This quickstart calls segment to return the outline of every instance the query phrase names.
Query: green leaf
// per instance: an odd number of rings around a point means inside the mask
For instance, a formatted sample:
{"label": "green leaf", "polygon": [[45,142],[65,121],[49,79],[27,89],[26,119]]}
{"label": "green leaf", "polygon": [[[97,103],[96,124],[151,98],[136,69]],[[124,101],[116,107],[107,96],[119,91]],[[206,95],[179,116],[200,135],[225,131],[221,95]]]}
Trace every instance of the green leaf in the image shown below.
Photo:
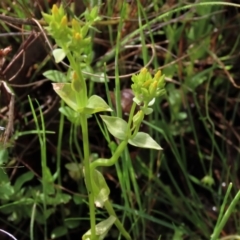
{"label": "green leaf", "polygon": [[[51,207],[50,209],[49,205],[46,211],[44,211],[44,214],[41,210],[37,209],[36,208],[35,215],[35,221],[42,224],[46,223],[47,219],[53,214],[56,212],[56,207]],[[31,210],[31,206],[30,205],[29,210],[30,210],[28,215],[30,216],[32,214]]]}
{"label": "green leaf", "polygon": [[43,183],[43,182],[41,183],[46,185],[46,193],[50,195],[56,194],[55,193],[55,188],[53,184],[54,183],[49,182]]}
{"label": "green leaf", "polygon": [[134,138],[129,140],[128,139],[128,143],[134,146],[144,148],[154,149],[158,150],[162,150],[162,149],[158,143],[154,140],[152,138],[149,134],[142,132],[138,132]]}
{"label": "green leaf", "polygon": [[45,72],[44,71],[43,76],[44,76],[48,79],[52,81],[60,83],[64,83],[68,82],[68,80],[65,74],[59,71],[55,70],[49,70]]}
{"label": "green leaf", "polygon": [[68,233],[68,230],[66,226],[60,226],[55,228],[54,228],[51,233],[51,239],[55,239],[65,235]]}
{"label": "green leaf", "polygon": [[144,114],[147,115],[151,114],[153,111],[153,109],[151,108],[148,108],[144,109]]}
{"label": "green leaf", "polygon": [[78,113],[71,108],[67,106],[65,106],[60,108],[59,107],[59,111],[66,116],[69,121],[74,124],[78,126],[80,126],[80,122],[79,113]]}
{"label": "green leaf", "polygon": [[66,204],[73,198],[68,194],[59,192],[56,197],[59,199],[59,204],[63,204],[61,203]]}
{"label": "green leaf", "polygon": [[96,6],[92,8],[90,12],[90,14],[89,14],[91,19],[94,20],[99,16],[99,7]]}
{"label": "green leaf", "polygon": [[69,172],[68,172],[70,176],[74,181],[78,182],[83,178],[82,169],[82,164],[80,164],[73,162],[74,163],[69,163],[65,164],[65,168],[68,169]]}
{"label": "green leaf", "polygon": [[56,93],[63,99],[66,104],[74,110],[76,111],[80,108],[79,107],[77,103],[78,95],[77,97],[78,92],[77,94],[73,89],[72,90],[71,83],[53,83],[53,88]]}
{"label": "green leaf", "polygon": [[204,176],[201,180],[201,181],[204,185],[213,186],[215,183],[214,178],[212,176],[208,175]]}
{"label": "green leaf", "polygon": [[84,113],[87,114],[91,114],[104,111],[112,111],[112,110],[108,104],[100,97],[96,95],[91,96],[88,100],[87,105],[84,109]]}
{"label": "green leaf", "polygon": [[9,160],[8,155],[8,149],[4,148],[5,147],[0,147],[0,166],[5,163],[8,162],[8,158]]}
{"label": "green leaf", "polygon": [[78,80],[76,77],[73,77],[71,84],[72,88],[75,92],[80,93],[80,92],[82,88],[81,82],[79,78]]}
{"label": "green leaf", "polygon": [[90,77],[91,81],[101,83],[109,82],[109,78],[106,76],[105,76],[103,72],[93,72],[96,73],[91,76],[86,76],[89,77]]}
{"label": "green leaf", "polygon": [[3,184],[4,182],[4,184],[8,182],[10,182],[10,180],[7,174],[6,173],[5,171],[4,173],[4,169],[0,167],[0,188],[2,183]]}
{"label": "green leaf", "polygon": [[208,80],[207,76],[212,72],[213,72],[216,67],[217,66],[213,66],[211,67],[206,69],[197,74],[194,74],[194,76],[190,76],[185,79],[184,84],[185,85],[189,88],[192,88],[190,89],[194,90],[199,86],[203,84],[204,82]]}
{"label": "green leaf", "polygon": [[127,133],[127,122],[120,118],[116,117],[108,116],[104,115],[100,115],[102,119],[106,125],[108,129],[108,130],[112,135],[118,139],[122,140],[126,139]]}
{"label": "green leaf", "polygon": [[[116,217],[112,216],[111,216],[105,220],[102,221],[96,225],[96,231],[97,239],[99,240],[103,240],[112,226],[116,220]],[[84,240],[88,240],[92,239],[91,236],[91,230],[89,230],[83,235],[82,239]]]}
{"label": "green leaf", "polygon": [[68,229],[75,229],[80,226],[81,222],[82,224],[81,220],[73,219],[67,219],[67,217],[64,221],[64,223]]}
{"label": "green leaf", "polygon": [[22,187],[24,183],[25,183],[33,179],[34,175],[33,172],[29,171],[30,172],[25,173],[20,176],[19,176],[14,185],[14,188],[16,192],[20,190],[21,190]]}
{"label": "green leaf", "polygon": [[44,170],[43,176],[45,181],[50,182],[48,183],[53,183],[54,181],[52,174],[49,168],[48,167],[44,167],[43,171]]}
{"label": "green leaf", "polygon": [[48,14],[42,12],[42,15],[45,21],[49,24],[52,20],[53,16],[52,18],[52,15]]}
{"label": "green leaf", "polygon": [[0,199],[7,200],[11,199],[10,198],[14,193],[14,189],[11,185],[10,182],[4,182],[0,183]]}
{"label": "green leaf", "polygon": [[63,49],[58,48],[53,50],[53,55],[56,63],[58,63],[62,61],[66,56],[66,54],[63,50]]}
{"label": "green leaf", "polygon": [[83,198],[82,197],[78,195],[74,195],[73,198],[74,203],[77,205],[79,205],[83,203]]}
{"label": "green leaf", "polygon": [[105,201],[109,200],[108,199],[109,193],[110,195],[110,190],[106,183],[105,179],[100,171],[94,170],[93,176],[91,176],[93,181],[92,182],[93,193],[94,197],[94,201],[96,206],[102,208],[104,205]]}
{"label": "green leaf", "polygon": [[55,196],[52,196],[41,194],[39,196],[40,201],[44,201],[47,205],[54,206],[62,204],[66,204],[67,203],[71,200],[71,196],[67,194],[63,193],[58,193],[56,194],[54,193],[50,194]]}

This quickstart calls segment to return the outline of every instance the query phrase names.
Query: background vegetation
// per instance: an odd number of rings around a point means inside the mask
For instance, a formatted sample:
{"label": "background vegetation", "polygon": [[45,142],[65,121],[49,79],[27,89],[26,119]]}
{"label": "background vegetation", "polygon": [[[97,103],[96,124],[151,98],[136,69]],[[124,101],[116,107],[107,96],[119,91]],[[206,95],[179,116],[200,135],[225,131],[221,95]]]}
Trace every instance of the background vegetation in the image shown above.
{"label": "background vegetation", "polygon": [[[101,169],[111,189],[111,198],[118,215],[134,240],[139,239],[240,239],[239,205],[237,203],[239,184],[239,124],[240,120],[239,103],[239,22],[239,6],[233,5],[229,0],[212,4],[208,1],[151,1],[145,0],[127,1],[87,1],[77,0],[72,2],[62,1],[70,17],[74,15],[79,16],[85,9],[98,4],[101,20],[90,33],[92,40],[92,65],[85,67],[90,93],[96,93],[107,100],[114,106],[121,106],[122,115],[126,117],[132,103],[131,82],[131,75],[145,66],[152,70],[161,69],[166,76],[166,97],[155,104],[154,114],[145,120],[141,130],[148,132],[165,149],[159,152],[139,149],[131,147],[123,155],[120,163],[110,169]],[[45,79],[42,73],[50,69],[57,69],[66,72],[66,67],[62,64],[54,64],[50,47],[54,45],[53,39],[42,34],[41,20],[38,25],[32,19],[41,19],[41,11],[49,12],[54,1],[3,0],[0,4],[0,50],[12,45],[12,50],[7,56],[1,71],[2,79],[8,81],[15,93],[14,134],[6,146],[1,147],[0,158],[0,228],[12,234],[18,239],[79,239],[89,228],[89,220],[86,191],[78,164],[82,163],[81,132],[64,117],[58,110],[62,103],[54,92],[50,81]],[[90,121],[90,141],[92,157],[109,157],[110,149],[103,137],[97,122],[98,118],[92,117]],[[2,88],[1,95],[1,126],[6,126],[9,121],[8,109],[9,97]],[[43,183],[40,177],[50,169],[53,178],[47,186],[53,192],[48,197],[47,202],[43,202]],[[112,227],[106,239],[122,239],[117,230]],[[97,220],[103,219],[106,212],[98,209]],[[46,130],[43,134],[38,134],[44,125]],[[1,239],[8,239],[5,234],[0,232]],[[19,23],[18,18],[26,20]],[[2,16],[13,17],[7,19]]]}

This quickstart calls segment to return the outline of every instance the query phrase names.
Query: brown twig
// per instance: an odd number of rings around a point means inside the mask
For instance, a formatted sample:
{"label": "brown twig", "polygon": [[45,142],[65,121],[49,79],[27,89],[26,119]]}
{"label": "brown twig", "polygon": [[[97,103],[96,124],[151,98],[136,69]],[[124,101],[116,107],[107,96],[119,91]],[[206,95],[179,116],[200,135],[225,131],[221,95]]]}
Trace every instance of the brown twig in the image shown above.
{"label": "brown twig", "polygon": [[[16,24],[25,25],[37,26],[36,22],[31,19],[24,19],[12,17],[0,14],[0,20],[3,20],[4,22]],[[39,24],[42,26],[47,26],[47,23],[46,22],[42,20],[38,20]]]}

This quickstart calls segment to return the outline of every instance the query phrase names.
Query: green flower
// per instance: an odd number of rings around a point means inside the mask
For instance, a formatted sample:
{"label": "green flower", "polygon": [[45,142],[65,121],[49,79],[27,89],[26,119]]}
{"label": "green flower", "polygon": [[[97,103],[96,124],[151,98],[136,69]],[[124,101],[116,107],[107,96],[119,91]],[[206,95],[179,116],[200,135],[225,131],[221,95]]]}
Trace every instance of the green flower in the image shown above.
{"label": "green flower", "polygon": [[143,105],[147,105],[155,98],[161,96],[165,94],[165,88],[164,90],[165,84],[164,75],[161,75],[161,71],[158,71],[153,78],[146,68],[143,68],[138,75],[133,75],[132,78],[133,83],[131,86],[135,96],[134,100],[138,105],[145,104]]}
{"label": "green flower", "polygon": [[201,182],[205,185],[207,185],[211,187],[211,186],[215,184],[215,182],[212,176],[207,175],[205,176],[201,179]]}

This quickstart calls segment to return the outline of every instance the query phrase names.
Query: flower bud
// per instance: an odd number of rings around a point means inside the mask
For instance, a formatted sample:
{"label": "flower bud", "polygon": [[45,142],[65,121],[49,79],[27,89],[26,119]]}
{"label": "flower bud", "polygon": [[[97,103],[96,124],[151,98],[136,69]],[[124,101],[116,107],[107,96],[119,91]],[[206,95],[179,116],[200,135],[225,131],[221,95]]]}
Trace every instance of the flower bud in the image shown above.
{"label": "flower bud", "polygon": [[149,87],[149,93],[152,98],[157,97],[155,96],[156,94],[157,89],[158,85],[157,87],[158,84],[156,80],[154,80]]}
{"label": "flower bud", "polygon": [[79,33],[75,33],[74,38],[77,40],[81,40],[82,38],[80,34]]}
{"label": "flower bud", "polygon": [[59,10],[56,4],[54,4],[52,8],[52,10],[51,10],[53,15],[57,15],[59,11]]}
{"label": "flower bud", "polygon": [[142,110],[138,111],[133,117],[133,125],[136,127],[140,125],[144,117],[144,114]]}
{"label": "flower bud", "polygon": [[68,21],[66,16],[63,16],[61,21],[61,25],[62,27],[66,27],[68,25]]}
{"label": "flower bud", "polygon": [[157,82],[161,76],[161,71],[159,69],[154,76],[154,78]]}
{"label": "flower bud", "polygon": [[152,82],[152,79],[147,80],[146,82],[144,82],[142,86],[145,88],[148,88]]}

